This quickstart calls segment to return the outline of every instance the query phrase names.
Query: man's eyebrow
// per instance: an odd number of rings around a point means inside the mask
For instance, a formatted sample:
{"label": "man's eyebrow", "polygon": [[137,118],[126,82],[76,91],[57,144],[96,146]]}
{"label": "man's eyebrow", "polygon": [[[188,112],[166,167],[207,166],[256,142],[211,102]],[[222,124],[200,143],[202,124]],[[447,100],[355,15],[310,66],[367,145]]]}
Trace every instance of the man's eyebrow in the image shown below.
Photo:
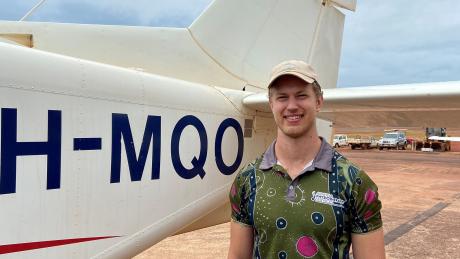
{"label": "man's eyebrow", "polygon": [[297,91],[296,94],[307,93],[308,93],[307,89],[304,89]]}

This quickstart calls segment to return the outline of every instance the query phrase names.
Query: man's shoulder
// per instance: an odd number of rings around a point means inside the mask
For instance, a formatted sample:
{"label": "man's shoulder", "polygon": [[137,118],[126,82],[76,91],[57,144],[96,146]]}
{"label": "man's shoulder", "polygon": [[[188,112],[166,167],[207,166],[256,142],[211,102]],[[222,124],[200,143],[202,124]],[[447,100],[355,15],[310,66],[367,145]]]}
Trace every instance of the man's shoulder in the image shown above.
{"label": "man's shoulder", "polygon": [[256,170],[258,170],[261,162],[263,158],[263,154],[252,161],[248,163],[238,172],[237,177],[246,177],[252,173]]}
{"label": "man's shoulder", "polygon": [[338,173],[345,178],[349,185],[359,188],[359,186],[376,186],[376,185],[370,176],[365,171],[341,154],[335,151],[335,155],[338,169]]}
{"label": "man's shoulder", "polygon": [[338,169],[338,173],[344,176],[350,184],[352,184],[362,175],[366,175],[366,173],[357,165],[351,161],[346,157],[340,153],[336,151],[334,151],[334,155],[337,165]]}
{"label": "man's shoulder", "polygon": [[362,169],[357,165],[342,154],[335,150],[334,151],[334,157],[337,163],[337,165],[340,169],[340,167],[346,169],[350,168],[350,167],[358,171],[362,171]]}

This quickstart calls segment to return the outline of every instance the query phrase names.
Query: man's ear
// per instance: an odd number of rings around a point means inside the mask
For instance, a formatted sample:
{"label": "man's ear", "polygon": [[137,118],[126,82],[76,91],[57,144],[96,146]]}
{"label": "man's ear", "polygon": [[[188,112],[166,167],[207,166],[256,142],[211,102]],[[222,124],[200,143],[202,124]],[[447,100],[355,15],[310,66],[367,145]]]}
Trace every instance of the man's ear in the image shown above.
{"label": "man's ear", "polygon": [[271,96],[267,97],[269,98],[269,103],[271,111],[273,112],[273,108],[272,97]]}
{"label": "man's ear", "polygon": [[268,95],[268,99],[271,111],[273,111],[273,110],[272,95],[273,97],[272,89],[269,89],[267,95]]}
{"label": "man's ear", "polygon": [[316,105],[316,111],[318,112],[320,111],[322,107],[324,102],[323,97],[323,95],[322,92],[320,96],[317,96]]}

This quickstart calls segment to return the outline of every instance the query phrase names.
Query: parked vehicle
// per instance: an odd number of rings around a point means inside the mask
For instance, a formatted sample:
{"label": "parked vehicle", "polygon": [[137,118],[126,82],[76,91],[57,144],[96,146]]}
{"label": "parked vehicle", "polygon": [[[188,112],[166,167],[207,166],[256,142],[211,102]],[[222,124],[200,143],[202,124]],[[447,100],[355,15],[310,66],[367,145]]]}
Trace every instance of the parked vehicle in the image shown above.
{"label": "parked vehicle", "polygon": [[359,148],[364,149],[374,148],[378,146],[378,142],[376,138],[372,136],[368,137],[366,137],[356,136],[356,137],[348,139],[348,145],[353,149]]}
{"label": "parked vehicle", "polygon": [[333,145],[336,149],[337,148],[349,145],[348,144],[347,135],[341,134],[335,134],[334,137],[333,141]]}
{"label": "parked vehicle", "polygon": [[393,149],[401,149],[405,150],[406,149],[407,141],[406,136],[404,131],[394,130],[395,131],[386,132],[383,137],[379,140],[378,145],[380,151],[384,148]]}
{"label": "parked vehicle", "polygon": [[435,151],[450,151],[450,148],[451,144],[449,138],[447,137],[447,133],[446,128],[426,128],[425,135],[425,139],[416,141],[414,144],[416,150],[420,150],[424,151],[428,150]]}

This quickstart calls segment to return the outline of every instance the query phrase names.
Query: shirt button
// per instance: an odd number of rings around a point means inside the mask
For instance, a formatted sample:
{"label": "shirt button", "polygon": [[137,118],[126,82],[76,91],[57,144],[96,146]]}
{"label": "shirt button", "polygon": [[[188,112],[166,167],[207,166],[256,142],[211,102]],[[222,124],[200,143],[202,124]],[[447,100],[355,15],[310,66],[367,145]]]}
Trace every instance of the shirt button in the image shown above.
{"label": "shirt button", "polygon": [[289,189],[292,190],[294,188],[291,184],[291,186],[289,186]]}

